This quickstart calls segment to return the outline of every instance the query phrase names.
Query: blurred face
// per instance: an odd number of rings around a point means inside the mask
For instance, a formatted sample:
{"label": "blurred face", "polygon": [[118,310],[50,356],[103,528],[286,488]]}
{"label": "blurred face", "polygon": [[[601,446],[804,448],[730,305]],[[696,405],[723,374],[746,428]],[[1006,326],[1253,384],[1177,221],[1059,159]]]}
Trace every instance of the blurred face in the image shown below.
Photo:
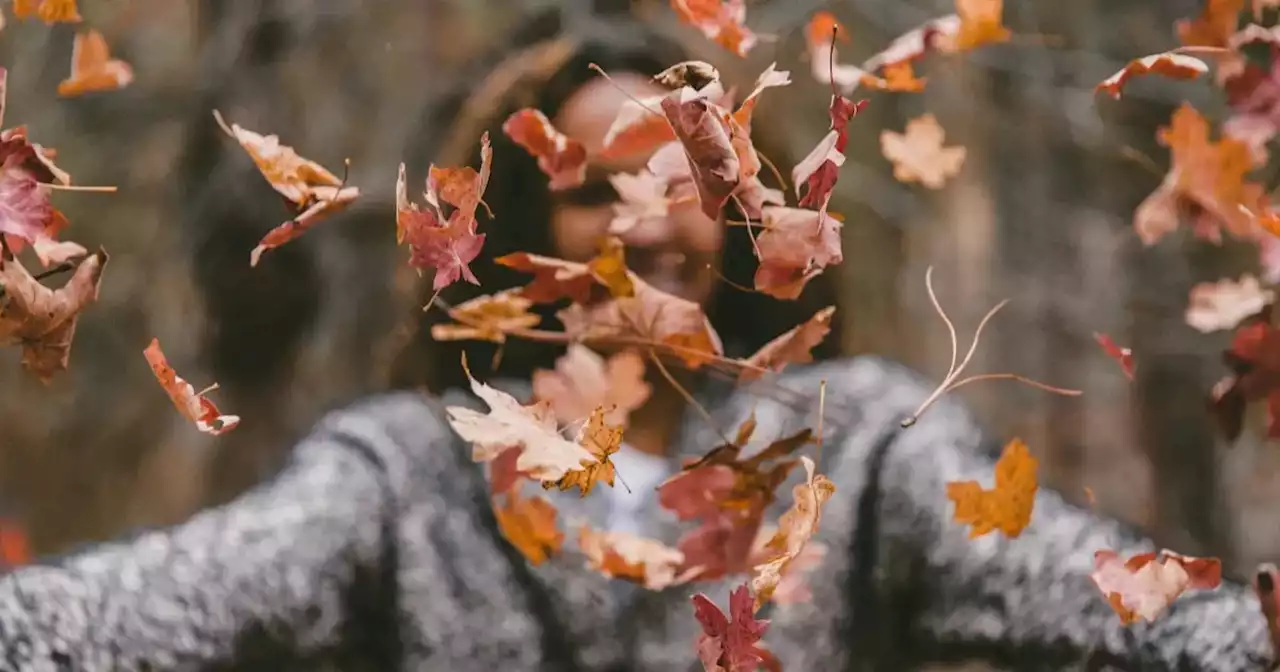
{"label": "blurred face", "polygon": [[[640,243],[628,243],[626,254],[628,267],[657,289],[700,303],[708,299],[715,284],[724,225],[705,216],[696,201],[672,206],[666,227],[655,227],[657,233]],[[650,155],[644,154],[609,161],[595,160],[589,165],[586,183],[577,189],[554,193],[556,201],[552,215],[553,240],[561,257],[572,260],[584,261],[594,257],[613,217],[612,203],[619,199],[607,179],[608,174],[620,172],[636,173],[644,168]],[[614,84],[601,77],[588,82],[568,98],[553,122],[558,130],[584,144],[590,157],[598,155],[607,131],[627,97],[618,86],[637,99],[666,92],[643,75],[623,72],[610,74]]]}

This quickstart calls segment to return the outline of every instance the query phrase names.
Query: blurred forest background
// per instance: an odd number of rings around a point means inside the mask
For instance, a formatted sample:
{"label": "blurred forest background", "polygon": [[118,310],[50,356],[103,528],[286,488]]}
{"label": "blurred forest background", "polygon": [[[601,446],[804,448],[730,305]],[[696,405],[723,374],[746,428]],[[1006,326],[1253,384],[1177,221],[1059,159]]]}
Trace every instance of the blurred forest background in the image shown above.
{"label": "blurred forest background", "polygon": [[[590,31],[594,3],[523,0],[81,0],[80,11],[136,73],[136,81],[121,91],[60,100],[55,89],[68,70],[75,25],[12,21],[0,34],[0,63],[10,69],[7,125],[27,124],[80,184],[118,185],[118,194],[60,194],[56,202],[72,223],[65,237],[112,253],[99,301],[80,318],[70,369],[46,387],[21,369],[16,348],[0,360],[0,495],[43,554],[116,535],[136,526],[174,523],[255,483],[278,465],[295,439],[326,410],[379,388],[387,338],[407,308],[393,300],[407,253],[394,248],[394,188],[398,163],[425,170],[436,141],[427,123],[434,102],[478,76],[467,67],[537,9],[561,5],[568,31]],[[1041,481],[1081,503],[1091,488],[1099,509],[1146,527],[1163,543],[1183,553],[1219,555],[1235,573],[1279,554],[1280,452],[1250,436],[1230,447],[1215,435],[1205,404],[1230,333],[1200,334],[1183,321],[1190,286],[1257,270],[1256,248],[1239,244],[1209,245],[1181,232],[1145,249],[1131,229],[1133,208],[1160,182],[1169,158],[1154,134],[1183,99],[1215,121],[1226,105],[1210,81],[1136,80],[1120,101],[1094,96],[1093,86],[1132,58],[1178,46],[1173,22],[1200,12],[1199,0],[1008,0],[1004,14],[1016,40],[925,66],[930,84],[924,94],[875,94],[855,123],[832,209],[845,215],[845,261],[839,268],[848,353],[881,353],[940,380],[950,357],[945,330],[927,301],[923,272],[932,264],[940,298],[964,337],[1000,298],[1012,300],[990,326],[971,372],[1013,371],[1058,386],[1088,390],[1082,398],[1058,397],[1012,383],[977,384],[958,393],[997,435],[1022,437],[1041,460]],[[633,11],[677,37],[741,87],[772,61],[793,72],[793,86],[763,98],[757,124],[783,136],[793,157],[802,157],[827,130],[828,87],[810,77],[802,28],[814,10],[830,9],[853,33],[841,60],[856,63],[925,19],[954,11],[946,0],[758,0],[748,3],[748,25],[777,38],[739,60],[679,23],[665,2],[634,0]],[[249,129],[272,134],[332,170],[351,160],[349,182],[363,191],[356,205],[249,268],[246,257],[260,235],[288,217],[278,198],[238,146],[215,127],[212,109]],[[930,111],[969,156],[959,176],[937,192],[897,183],[879,149],[879,133]],[[220,407],[245,418],[239,429],[214,440],[176,414],[141,356],[154,335],[176,369],[199,389],[218,373]],[[1092,340],[1094,331],[1108,333],[1137,356],[1137,381],[1130,383]],[[296,283],[300,291],[271,307],[250,299],[259,282]],[[230,334],[207,330],[205,312],[213,305],[238,316]],[[209,342],[221,338],[249,344],[228,361],[213,361]],[[198,241],[219,236],[213,253],[194,255]],[[218,290],[202,294],[197,277]]]}

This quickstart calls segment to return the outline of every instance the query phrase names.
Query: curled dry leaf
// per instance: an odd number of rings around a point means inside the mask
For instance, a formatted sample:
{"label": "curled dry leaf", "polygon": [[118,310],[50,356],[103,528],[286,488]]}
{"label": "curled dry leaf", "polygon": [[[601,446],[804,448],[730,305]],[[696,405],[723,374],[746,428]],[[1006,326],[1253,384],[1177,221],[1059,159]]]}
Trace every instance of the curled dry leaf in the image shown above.
{"label": "curled dry leaf", "polygon": [[943,147],[944,131],[932,114],[927,114],[908,122],[904,134],[883,130],[880,137],[882,153],[894,166],[894,177],[901,182],[919,182],[930,189],[938,189],[942,187],[946,179],[957,174],[963,164],[966,154],[965,147]]}
{"label": "curled dry leaf", "polygon": [[1002,455],[995,465],[995,487],[985,491],[977,481],[958,481],[946,483],[947,497],[955,503],[955,523],[973,525],[969,537],[976,538],[998,529],[1010,538],[1017,538],[1030,522],[1038,486],[1036,478],[1038,463],[1022,441],[1015,438],[1006,445]]}
{"label": "curled dry leaf", "polygon": [[[833,96],[828,110],[831,124],[830,131],[808,156],[794,167],[792,177],[801,208],[818,209],[824,214],[838,176],[838,171],[845,159],[843,152],[847,143],[848,123],[869,102],[865,100],[853,102],[837,94]],[[801,191],[802,184],[805,188],[802,196]]]}
{"label": "curled dry leaf", "polygon": [[567,298],[577,303],[587,303],[595,296],[594,289],[604,287],[604,283],[594,277],[586,264],[571,262],[555,258],[521,252],[517,252],[495,259],[496,263],[520,271],[534,274],[534,279],[520,291],[520,295],[536,303],[548,303]]}
{"label": "curled dry leaf", "polygon": [[568,346],[566,354],[558,359],[554,371],[535,370],[531,379],[535,397],[550,404],[559,422],[566,424],[587,417],[597,405],[612,408],[604,417],[606,423],[625,426],[630,412],[640,407],[650,396],[652,389],[644,379],[644,359],[634,351],[623,351],[605,359],[585,346],[576,343]]}
{"label": "curled dry leaf", "polygon": [[[397,214],[397,242],[409,244],[410,252],[409,265],[419,270],[434,269],[433,290],[439,291],[461,279],[476,285],[480,284],[469,266],[483,248],[486,234],[478,234],[475,213],[488,180],[491,150],[487,133],[481,137],[482,168],[478,174],[471,168],[441,169],[431,165],[424,198],[430,209],[420,207],[408,198],[404,164],[400,166],[396,190]],[[442,200],[454,208],[444,223],[440,204]]]}
{"label": "curled dry leaf", "polygon": [[19,19],[38,18],[48,24],[63,22],[68,23],[77,23],[83,20],[79,13],[76,0],[14,0],[13,9],[15,17]]}
{"label": "curled dry leaf", "polygon": [[549,501],[539,496],[526,498],[520,495],[519,488],[513,488],[503,496],[503,503],[499,506],[495,497],[494,512],[500,532],[532,565],[539,565],[560,551],[565,536],[557,525],[557,510]]}
{"label": "curled dry leaf", "polygon": [[1208,72],[1208,66],[1198,58],[1173,52],[1165,52],[1132,60],[1125,67],[1097,85],[1094,91],[1104,91],[1118,100],[1124,87],[1131,78],[1151,74],[1156,74],[1175,79],[1193,79]]}
{"label": "curled dry leaf", "polygon": [[218,110],[213,110],[218,126],[247,152],[266,180],[291,206],[297,216],[271,229],[250,254],[251,267],[256,265],[265,251],[281,246],[297,238],[323,218],[344,208],[359,196],[359,188],[345,186],[342,180],[319,164],[299,156],[292,147],[281,144],[276,135],[264,136],[234,124],[228,125]]}
{"label": "curled dry leaf", "polygon": [[742,585],[732,591],[729,598],[729,616],[725,615],[705,594],[697,593],[691,597],[697,619],[703,630],[695,644],[699,659],[706,672],[755,672],[762,666],[769,670],[780,669],[780,665],[774,656],[758,645],[768,628],[768,620],[755,620],[752,595],[747,585]]}
{"label": "curled dry leaf", "polygon": [[823,341],[830,332],[831,321],[836,309],[832,306],[821,310],[804,323],[770,341],[745,362],[754,368],[743,368],[739,374],[739,383],[754,380],[763,375],[759,369],[767,369],[778,373],[788,364],[794,363],[799,364],[813,361],[811,350]]}
{"label": "curled dry leaf", "polygon": [[[788,567],[788,572],[782,576],[772,595],[771,602],[779,607],[806,603],[812,600],[812,592],[807,575],[819,567],[830,551],[827,545],[815,539],[810,539],[803,547],[798,556],[793,559]],[[759,557],[765,553],[764,544],[770,540],[776,532],[776,526],[766,526],[761,528],[752,552],[753,557]]]}
{"label": "curled dry leaf", "polygon": [[571,471],[581,471],[585,466],[596,462],[598,458],[579,444],[566,440],[560,433],[553,414],[543,403],[524,407],[514,397],[475,380],[467,369],[464,356],[463,366],[470,382],[473,393],[489,406],[489,413],[481,413],[465,407],[452,406],[445,408],[451,425],[461,438],[473,444],[472,460],[479,462],[490,462],[511,447],[519,446],[523,448],[516,463],[516,469],[537,480],[557,481]]}
{"label": "curled dry leaf", "polygon": [[543,481],[543,488],[558,487],[560,491],[566,491],[574,487],[578,487],[582,496],[588,495],[596,482],[604,482],[610,487],[614,486],[615,467],[608,457],[620,449],[623,436],[623,427],[606,423],[606,415],[610,409],[602,406],[595,409],[580,431],[577,440],[578,444],[587,449],[593,457],[592,461],[584,464],[582,470],[569,472],[555,482]]}
{"label": "curled dry leaf", "polygon": [[508,332],[536,327],[542,318],[529,312],[533,302],[522,296],[517,289],[508,289],[493,295],[482,295],[451,308],[447,313],[458,324],[436,324],[431,327],[431,337],[438,341],[467,340],[481,340],[504,344]]}
{"label": "curled dry leaf", "polygon": [[704,214],[709,218],[717,220],[725,203],[738,187],[740,180],[740,161],[731,140],[731,129],[725,115],[714,103],[690,93],[690,89],[682,89],[662,99],[661,107],[686,155]]}
{"label": "curled dry leaf", "polygon": [[111,58],[105,38],[99,31],[91,29],[75,36],[72,54],[70,76],[58,84],[58,94],[63,97],[74,97],[90,92],[118,90],[130,84],[133,80],[133,72],[131,66],[122,60]]}
{"label": "curled dry leaf", "polygon": [[1128,379],[1133,381],[1135,374],[1135,365],[1131,348],[1118,346],[1115,342],[1109,335],[1095,332],[1094,337],[1095,340],[1107,355],[1117,362]]}
{"label": "curled dry leaf", "polygon": [[745,26],[746,14],[746,0],[671,0],[671,5],[683,22],[698,29],[709,39],[737,55],[743,57],[758,43],[758,37]]}
{"label": "curled dry leaf", "polygon": [[1179,596],[1187,589],[1215,589],[1221,582],[1221,562],[1216,558],[1197,558],[1166,551],[1137,554],[1126,561],[1112,550],[1100,550],[1095,553],[1095,571],[1090,574],[1091,578],[1126,626],[1142,619],[1153,621]]}
{"label": "curled dry leaf", "polygon": [[1264,288],[1256,277],[1245,273],[1238,281],[1226,278],[1210,283],[1199,283],[1190,290],[1189,303],[1184,319],[1188,325],[1204,333],[1233,329],[1247,318],[1257,314],[1276,300],[1274,290]]}
{"label": "curled dry leaf", "polygon": [[47,384],[56,373],[66,370],[79,314],[90,304],[97,300],[101,276],[108,259],[106,252],[99,250],[82,261],[66,285],[56,290],[44,286],[29,273],[16,258],[0,259],[0,343],[18,345],[23,347],[22,363],[25,368]]}
{"label": "curled dry leaf", "polygon": [[861,67],[865,70],[874,72],[890,64],[916,60],[933,51],[953,52],[958,50],[954,39],[961,29],[962,21],[960,15],[952,14],[929,20],[896,38],[883,50],[865,61]]}
{"label": "curled dry leaf", "polygon": [[549,188],[554,192],[582,185],[585,179],[587,164],[587,151],[582,143],[566,136],[553,127],[551,122],[541,111],[531,108],[524,108],[512,114],[504,123],[502,127],[504,133],[536,158],[540,170],[550,178]]}
{"label": "curled dry leaf", "polygon": [[1212,409],[1221,430],[1228,440],[1234,441],[1242,430],[1244,413],[1249,402],[1264,401],[1267,413],[1267,438],[1280,438],[1280,333],[1270,323],[1273,306],[1267,306],[1258,315],[1248,318],[1236,330],[1229,347],[1223,354],[1223,360],[1232,373],[1218,382],[1212,392]]}
{"label": "curled dry leaf", "polygon": [[810,458],[803,455],[800,459],[806,471],[806,482],[798,485],[793,490],[793,506],[779,518],[777,533],[766,544],[766,549],[771,555],[763,562],[753,567],[750,585],[755,597],[755,610],[759,609],[770,600],[794,561],[799,557],[805,546],[817,531],[819,525],[822,507],[835,492],[835,485],[825,476],[815,474],[816,466]]}
{"label": "curled dry leaf", "polygon": [[479,205],[484,204],[483,197],[491,175],[493,154],[488,132],[481,135],[481,166],[478,172],[473,167],[439,167],[430,165],[427,183],[427,202],[438,209],[441,202],[453,206],[462,215],[456,215],[474,221],[476,211]]}
{"label": "curled dry leaf", "polygon": [[756,244],[761,260],[753,279],[756,289],[775,298],[789,300],[798,298],[807,282],[821,273],[826,267],[841,263],[843,259],[840,232],[843,224],[832,216],[819,211],[772,206],[763,208],[764,231],[757,238]]}
{"label": "curled dry leaf", "polygon": [[651,590],[660,590],[683,581],[683,577],[677,576],[677,568],[685,561],[682,553],[655,540],[623,532],[602,532],[594,530],[584,525],[577,530],[580,549],[586,557],[588,567],[609,577],[632,581],[640,584]]}
{"label": "curled dry leaf", "polygon": [[161,386],[166,392],[181,415],[194,423],[200,431],[217,436],[234,429],[240,422],[239,416],[221,414],[216,405],[205,396],[217,387],[216,383],[199,393],[169,365],[157,339],[154,338],[144,352],[145,358]]}

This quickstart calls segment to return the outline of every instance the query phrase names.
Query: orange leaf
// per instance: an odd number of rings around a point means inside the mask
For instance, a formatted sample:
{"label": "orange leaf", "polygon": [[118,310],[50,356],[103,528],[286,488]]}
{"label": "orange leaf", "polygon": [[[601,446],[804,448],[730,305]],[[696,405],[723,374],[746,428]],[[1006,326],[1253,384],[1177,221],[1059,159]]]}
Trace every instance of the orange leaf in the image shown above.
{"label": "orange leaf", "polygon": [[215,404],[204,396],[218,387],[215,384],[200,392],[196,392],[192,385],[177,375],[174,369],[169,366],[157,338],[154,338],[144,351],[144,355],[158,381],[180,413],[195,424],[199,430],[217,436],[229,431],[239,425],[240,417],[233,415],[222,415]]}
{"label": "orange leaf", "polygon": [[14,0],[13,9],[15,16],[20,19],[38,18],[48,24],[60,22],[75,23],[83,20],[78,11],[76,0]]}
{"label": "orange leaf", "polygon": [[[788,364],[813,362],[811,350],[823,341],[830,332],[830,323],[836,309],[833,305],[821,310],[804,323],[775,338],[745,361],[754,367],[780,372]],[[745,382],[759,378],[762,374],[755,368],[745,368],[740,371],[738,381]]]}
{"label": "orange leaf", "polygon": [[451,308],[447,314],[459,324],[437,324],[432,326],[431,337],[438,341],[467,340],[482,340],[504,344],[508,332],[537,326],[541,320],[540,316],[528,312],[533,303],[519,294],[519,290],[509,289],[493,295],[482,295]]}
{"label": "orange leaf", "polygon": [[772,206],[763,208],[763,222],[765,229],[756,240],[761,262],[754,277],[754,285],[756,289],[775,298],[789,300],[798,298],[807,282],[818,275],[827,267],[841,263],[843,259],[840,234],[843,224],[833,217],[824,217],[822,212],[804,209]]}
{"label": "orange leaf", "polygon": [[584,183],[587,165],[587,153],[583,144],[566,136],[554,128],[548,118],[537,109],[525,108],[512,114],[504,123],[502,127],[504,133],[537,159],[539,168],[550,178],[549,190],[557,191],[575,187]]}
{"label": "orange leaf", "polygon": [[835,485],[823,475],[815,475],[815,464],[810,458],[802,456],[801,460],[806,470],[806,482],[793,487],[793,506],[780,517],[778,531],[766,545],[766,549],[772,552],[772,557],[754,567],[750,584],[755,596],[755,606],[758,611],[771,597],[791,565],[800,555],[807,543],[817,531],[820,522],[821,508],[835,492]]}
{"label": "orange leaf", "polygon": [[588,262],[587,266],[593,276],[603,284],[614,298],[627,298],[635,295],[635,288],[625,263],[625,247],[617,237],[607,237],[602,241],[600,254]]}
{"label": "orange leaf", "polygon": [[911,61],[903,61],[886,65],[883,70],[883,78],[868,74],[863,74],[860,80],[862,84],[874,90],[892,92],[915,93],[923,91],[927,82],[926,78],[916,78]]}
{"label": "orange leaf", "polygon": [[958,51],[968,51],[985,45],[1006,42],[1011,38],[1011,32],[1002,24],[1003,0],[956,0],[955,4],[960,20],[960,26],[954,38],[954,48]]}
{"label": "orange leaf", "polygon": [[118,90],[133,82],[132,68],[124,61],[111,58],[105,39],[99,31],[91,29],[75,36],[73,47],[71,70],[70,76],[58,84],[58,94],[63,97],[75,97],[89,92]]}
{"label": "orange leaf", "polygon": [[518,252],[495,259],[496,263],[520,271],[534,274],[534,279],[520,291],[522,296],[536,303],[548,303],[567,298],[579,303],[585,303],[591,300],[593,288],[604,285],[592,275],[586,264],[522,252]]}
{"label": "orange leaf", "polygon": [[880,139],[883,154],[894,166],[894,177],[902,182],[919,182],[930,189],[940,189],[947,178],[957,175],[964,161],[966,153],[965,147],[943,147],[944,131],[932,114],[926,114],[908,122],[904,135],[889,131],[882,131]]}
{"label": "orange leaf", "polygon": [[1206,0],[1201,15],[1193,20],[1179,20],[1176,24],[1177,32],[1182,43],[1187,46],[1199,46],[1224,47],[1228,46],[1232,36],[1236,31],[1239,14],[1244,8],[1244,0]]}
{"label": "orange leaf", "polygon": [[596,482],[603,482],[613,488],[616,469],[608,457],[620,449],[623,436],[622,426],[611,426],[605,422],[609,410],[602,406],[595,409],[579,434],[578,442],[594,456],[595,460],[584,464],[583,470],[569,472],[555,482],[543,481],[543,488],[558,487],[560,491],[565,491],[577,486],[584,497],[590,492]]}
{"label": "orange leaf", "polygon": [[671,5],[683,22],[699,29],[706,37],[739,56],[745,57],[749,51],[758,41],[757,36],[745,26],[746,0],[671,0]]}
{"label": "orange leaf", "polygon": [[427,199],[429,204],[439,208],[439,200],[455,207],[464,219],[474,221],[477,207],[484,203],[483,198],[491,173],[492,149],[487,131],[481,137],[481,167],[478,172],[469,166],[440,168],[433,165],[429,166]]}
{"label": "orange leaf", "polygon": [[580,548],[587,558],[589,567],[609,577],[629,580],[640,584],[651,590],[660,590],[681,582],[682,577],[677,577],[677,569],[685,559],[682,553],[655,540],[623,532],[598,532],[584,525],[578,529],[578,540]]}
{"label": "orange leaf", "polygon": [[1152,74],[1156,74],[1176,79],[1193,79],[1208,72],[1208,65],[1199,59],[1178,53],[1165,52],[1132,60],[1122,69],[1097,85],[1094,91],[1105,91],[1115,99],[1119,99],[1123,88],[1130,78]]}
{"label": "orange leaf", "polygon": [[1036,473],[1038,463],[1021,440],[1013,439],[1006,446],[995,467],[995,488],[985,491],[977,481],[959,481],[947,483],[947,497],[954,501],[956,507],[954,517],[956,523],[973,525],[969,538],[977,538],[999,528],[1008,538],[1017,538],[1030,522],[1037,488]]}
{"label": "orange leaf", "polygon": [[557,510],[550,502],[541,497],[521,498],[518,488],[514,488],[505,494],[504,505],[493,507],[500,532],[532,565],[539,565],[560,551],[565,535],[556,527]]}
{"label": "orange leaf", "polygon": [[1216,558],[1198,558],[1180,555],[1167,550],[1159,553],[1144,553],[1136,555],[1126,561],[1113,551],[1101,549],[1095,553],[1095,571],[1091,573],[1091,578],[1126,626],[1140,619],[1152,621],[1187,589],[1214,589],[1221,583],[1221,562]]}
{"label": "orange leaf", "polygon": [[569,346],[565,355],[557,359],[554,371],[535,370],[532,377],[532,385],[535,397],[549,403],[561,423],[575,422],[589,415],[596,406],[601,405],[613,408],[605,417],[607,423],[626,426],[628,414],[643,404],[651,394],[651,386],[644,381],[645,360],[633,351],[620,352],[606,360],[585,346],[576,343]]}

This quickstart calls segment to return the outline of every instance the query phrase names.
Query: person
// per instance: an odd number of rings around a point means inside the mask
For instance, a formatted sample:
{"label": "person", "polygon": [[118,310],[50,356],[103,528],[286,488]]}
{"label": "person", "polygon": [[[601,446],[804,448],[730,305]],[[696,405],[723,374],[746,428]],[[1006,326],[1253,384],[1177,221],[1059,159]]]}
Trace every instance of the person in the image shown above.
{"label": "person", "polygon": [[[465,399],[457,347],[427,342],[432,313],[395,362],[395,390],[327,415],[296,447],[281,473],[226,505],[204,511],[181,525],[82,550],[0,577],[0,656],[9,670],[273,669],[668,671],[695,669],[696,622],[689,595],[700,590],[720,604],[743,578],[650,591],[591,572],[569,551],[534,567],[499,534],[482,469],[447,424],[444,407]],[[981,659],[1016,669],[1067,669],[1114,664],[1130,669],[1251,670],[1269,666],[1272,654],[1256,597],[1239,583],[1183,597],[1153,624],[1126,628],[1089,580],[1095,549],[1111,549],[1126,555],[1157,548],[1137,531],[1065,502],[1056,492],[1038,491],[1031,523],[1018,539],[969,538],[945,496],[947,481],[990,478],[996,447],[959,403],[946,397],[906,430],[900,423],[931,391],[918,375],[881,358],[834,359],[836,339],[830,339],[815,365],[789,367],[763,394],[712,380],[685,379],[712,418],[704,419],[665,388],[633,416],[619,468],[630,453],[649,457],[640,471],[667,474],[718,443],[717,427],[735,427],[753,412],[762,438],[815,426],[820,381],[827,383],[819,469],[837,485],[823,512],[820,535],[828,553],[806,576],[810,601],[766,608],[766,645],[788,670],[907,669],[924,662]],[[629,41],[615,35],[581,44],[552,38],[522,45],[465,99],[440,145],[473,146],[486,128],[495,142],[486,257],[473,267],[489,288],[517,284],[490,260],[508,251],[553,252],[572,258],[588,257],[607,222],[610,196],[598,182],[552,199],[544,177],[494,130],[507,111],[536,104],[565,132],[596,148],[623,95],[585,67],[597,62],[633,96],[647,92],[646,78],[682,58],[648,34]],[[740,278],[751,253],[721,222],[679,212],[661,246],[627,252],[638,273],[662,287],[706,305],[730,352],[742,354],[808,316],[811,306],[772,301],[734,289],[716,277]],[[604,487],[607,499],[556,497],[564,519],[577,516],[672,542],[678,532],[649,495],[630,500]],[[552,362],[557,352],[514,341],[486,380],[521,394],[521,374]],[[829,303],[832,288],[824,279],[812,284],[805,299]],[[603,169],[635,168],[645,157],[634,157]]]}

